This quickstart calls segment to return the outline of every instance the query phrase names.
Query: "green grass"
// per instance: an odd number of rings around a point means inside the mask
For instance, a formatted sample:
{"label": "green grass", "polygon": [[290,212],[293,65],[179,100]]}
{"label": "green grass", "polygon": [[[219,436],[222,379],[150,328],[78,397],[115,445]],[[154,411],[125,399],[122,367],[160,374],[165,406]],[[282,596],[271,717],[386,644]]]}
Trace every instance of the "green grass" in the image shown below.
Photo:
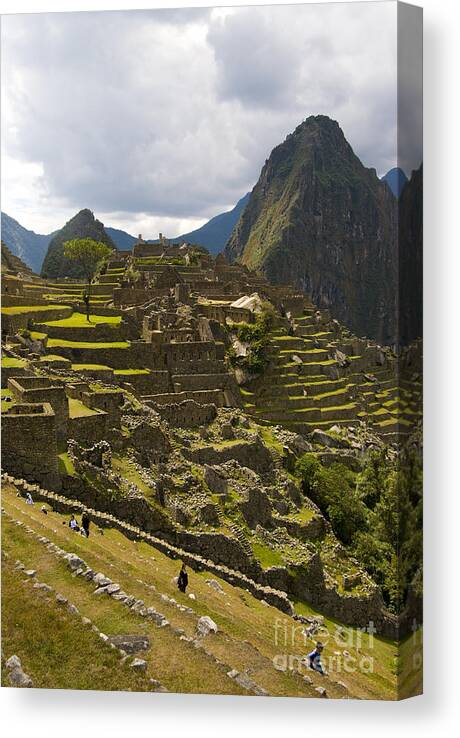
{"label": "green grass", "polygon": [[83,328],[91,328],[101,324],[107,324],[114,327],[119,326],[121,322],[121,316],[103,316],[90,314],[90,318],[89,323],[84,313],[74,312],[71,317],[53,321],[47,321],[44,325],[66,328],[74,327]]}
{"label": "green grass", "polygon": [[47,354],[49,355],[41,356],[39,360],[42,362],[53,362],[57,361],[61,362],[70,363],[70,361],[64,357],[61,356],[56,354]]}
{"label": "green grass", "polygon": [[[56,602],[53,594],[47,594],[33,589],[32,582],[13,570],[12,563],[2,564],[2,647],[6,655],[18,654],[21,659],[23,669],[32,679],[34,688],[57,688],[61,689],[145,691],[149,689],[149,680],[132,670],[128,664],[121,665],[119,655],[102,642],[98,635],[83,625],[80,619],[72,615]],[[2,686],[10,686],[6,670],[2,669]]]}
{"label": "green grass", "polygon": [[34,340],[38,341],[40,340],[44,340],[47,336],[47,334],[42,332],[36,331],[30,331],[30,337]]}
{"label": "green grass", "polygon": [[126,341],[108,342],[93,342],[75,341],[60,339],[48,339],[48,348],[77,348],[100,349],[125,349],[130,347],[130,343]]}
{"label": "green grass", "polygon": [[115,375],[123,376],[138,375],[146,375],[151,373],[149,369],[117,369],[113,371]]}
{"label": "green grass", "polygon": [[71,476],[76,476],[76,471],[72,462],[67,452],[62,453],[58,454],[59,473]]}
{"label": "green grass", "polygon": [[129,458],[116,454],[112,454],[112,466],[115,471],[122,475],[124,479],[134,484],[144,493],[146,497],[154,497],[154,492],[152,495],[152,490],[144,481]]}
{"label": "green grass", "polygon": [[5,315],[12,315],[27,314],[33,312],[39,312],[57,310],[62,310],[62,309],[71,306],[59,305],[43,305],[35,306],[17,306],[5,307],[1,309],[1,313]]}
{"label": "green grass", "polygon": [[15,402],[13,399],[12,394],[10,390],[6,388],[1,389],[1,412],[4,413],[8,412],[8,411]]}
{"label": "green grass", "polygon": [[92,409],[86,406],[79,400],[75,398],[68,398],[69,408],[69,418],[75,418],[82,417],[99,414],[99,410]]}
{"label": "green grass", "polygon": [[282,555],[277,551],[270,548],[270,547],[259,542],[251,542],[252,549],[255,556],[259,561],[263,568],[269,568],[273,566],[281,566],[285,563]]}
{"label": "green grass", "polygon": [[1,368],[22,368],[26,366],[26,360],[12,357],[2,357],[1,362]]}
{"label": "green grass", "polygon": [[110,366],[99,364],[84,363],[80,364],[76,363],[71,365],[71,369],[78,372],[83,370],[100,371],[104,371],[111,370]]}

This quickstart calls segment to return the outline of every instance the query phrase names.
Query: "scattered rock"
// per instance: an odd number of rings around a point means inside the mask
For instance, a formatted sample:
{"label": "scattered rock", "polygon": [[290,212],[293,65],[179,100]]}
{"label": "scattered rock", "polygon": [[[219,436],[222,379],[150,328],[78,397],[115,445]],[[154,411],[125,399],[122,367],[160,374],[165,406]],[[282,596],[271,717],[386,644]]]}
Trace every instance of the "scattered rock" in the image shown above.
{"label": "scattered rock", "polygon": [[223,589],[217,580],[213,579],[209,579],[211,580],[206,580],[206,584],[217,592],[220,593],[224,593]]}
{"label": "scattered rock", "polygon": [[8,677],[11,685],[15,687],[29,688],[33,686],[33,683],[31,677],[24,673],[21,668],[16,667],[10,671]]}
{"label": "scattered rock", "polygon": [[110,585],[113,581],[111,580],[103,574],[99,572],[93,578],[93,580],[98,586],[103,587]]}
{"label": "scattered rock", "polygon": [[139,635],[123,635],[111,636],[108,638],[108,642],[128,654],[132,654],[148,650],[150,647],[150,641],[147,635]]}
{"label": "scattered rock", "polygon": [[208,616],[203,616],[198,619],[197,625],[197,629],[198,633],[202,636],[207,636],[210,632],[217,633],[218,631],[218,627],[216,623]]}
{"label": "scattered rock", "polygon": [[136,658],[132,661],[131,666],[132,668],[139,671],[146,671],[147,667],[147,663],[144,659]]}
{"label": "scattered rock", "polygon": [[21,669],[21,662],[18,656],[17,655],[13,655],[6,661],[5,666],[8,671],[18,668]]}

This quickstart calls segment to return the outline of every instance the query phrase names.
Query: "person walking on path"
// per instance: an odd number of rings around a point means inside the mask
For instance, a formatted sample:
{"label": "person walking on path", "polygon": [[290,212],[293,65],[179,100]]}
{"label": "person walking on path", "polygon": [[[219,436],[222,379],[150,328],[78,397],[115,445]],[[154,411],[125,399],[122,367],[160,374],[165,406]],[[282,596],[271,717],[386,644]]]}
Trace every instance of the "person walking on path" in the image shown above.
{"label": "person walking on path", "polygon": [[181,592],[185,593],[188,585],[188,576],[185,563],[182,563],[182,565],[178,578],[178,587]]}
{"label": "person walking on path", "polygon": [[84,510],[81,520],[82,527],[87,538],[89,537],[90,519],[89,515],[87,511],[88,510]]}

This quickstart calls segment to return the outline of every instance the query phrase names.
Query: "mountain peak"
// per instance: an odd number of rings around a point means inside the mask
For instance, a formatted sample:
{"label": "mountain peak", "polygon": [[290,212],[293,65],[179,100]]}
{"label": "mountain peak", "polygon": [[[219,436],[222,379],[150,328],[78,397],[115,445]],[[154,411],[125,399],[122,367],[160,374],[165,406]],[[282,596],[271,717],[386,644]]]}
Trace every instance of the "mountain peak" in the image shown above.
{"label": "mountain peak", "polygon": [[115,250],[115,244],[105,230],[102,222],[96,219],[93,212],[87,208],[81,210],[68,221],[62,229],[55,233],[49,244],[42,268],[42,276],[46,278],[57,278],[66,276],[76,278],[81,276],[81,268],[78,264],[67,259],[64,255],[64,243],[75,238],[90,238],[104,243]]}
{"label": "mountain peak", "polygon": [[330,308],[334,317],[348,325],[357,335],[366,335],[384,343],[391,343],[394,336],[394,261],[394,230],[396,201],[387,186],[377,176],[375,169],[366,168],[354,153],[338,123],[327,116],[309,116],[280,144],[272,151],[261,172],[258,183],[224,251],[230,260],[239,259],[250,268],[261,269],[273,283],[293,283],[309,294],[320,308]]}

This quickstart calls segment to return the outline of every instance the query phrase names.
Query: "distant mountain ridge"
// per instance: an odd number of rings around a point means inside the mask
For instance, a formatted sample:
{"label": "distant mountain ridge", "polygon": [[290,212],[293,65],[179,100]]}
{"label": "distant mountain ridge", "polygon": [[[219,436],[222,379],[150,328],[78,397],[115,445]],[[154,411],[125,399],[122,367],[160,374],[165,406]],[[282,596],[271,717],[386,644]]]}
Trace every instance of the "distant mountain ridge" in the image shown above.
{"label": "distant mountain ridge", "polygon": [[[55,231],[50,234],[38,234],[25,228],[17,221],[2,211],[1,216],[1,224],[2,238],[13,254],[24,260],[36,273],[40,273],[51,241],[60,231]],[[214,255],[222,251],[242,213],[249,199],[249,192],[243,197],[241,198],[232,210],[220,214],[212,218],[198,229],[172,238],[173,243],[185,241],[204,246]],[[138,239],[125,231],[110,227],[102,227],[106,236],[119,250],[131,250]],[[158,239],[150,239],[148,243],[158,243]]]}

